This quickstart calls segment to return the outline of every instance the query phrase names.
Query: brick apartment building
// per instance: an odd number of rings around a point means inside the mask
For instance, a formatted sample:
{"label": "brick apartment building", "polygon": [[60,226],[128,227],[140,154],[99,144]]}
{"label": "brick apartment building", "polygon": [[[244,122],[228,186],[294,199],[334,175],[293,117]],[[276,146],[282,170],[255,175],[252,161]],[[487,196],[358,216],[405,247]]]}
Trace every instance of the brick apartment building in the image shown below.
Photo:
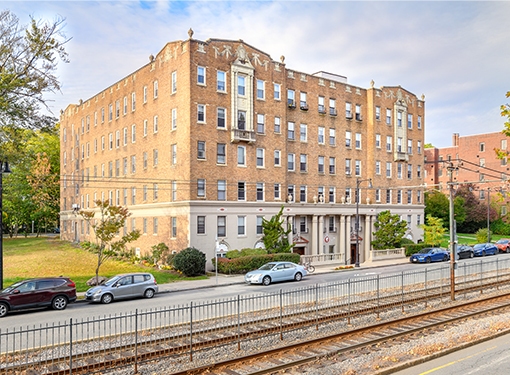
{"label": "brick apartment building", "polygon": [[[507,143],[508,138],[500,132],[464,136],[454,133],[452,147],[438,148],[425,148],[426,174],[425,181],[429,187],[433,186],[446,194],[448,190],[449,175],[446,168],[449,161],[456,168],[453,173],[452,180],[458,182],[473,182],[477,189],[476,193],[481,200],[486,200],[488,187],[492,191],[498,191],[507,183],[510,167],[507,163],[507,158],[498,160],[495,149],[508,150]],[[507,209],[502,205],[503,212]]]}
{"label": "brick apartment building", "polygon": [[140,239],[130,245],[142,254],[155,244],[165,242],[173,252],[192,245],[206,253],[208,261],[213,258],[216,238],[222,250],[262,247],[262,218],[270,219],[284,205],[284,219],[293,229],[288,238],[296,244],[294,251],[309,255],[325,254],[324,259],[334,259],[349,263],[354,262],[356,236],[354,230],[356,210],[355,195],[357,180],[372,179],[373,188],[368,190],[368,181],[360,182],[359,213],[360,262],[371,258],[370,243],[377,213],[389,209],[409,222],[408,237],[417,240],[423,232],[417,226],[423,223],[424,101],[400,86],[360,88],[348,84],[345,77],[324,72],[309,74],[287,68],[283,57],[277,62],[264,52],[242,41],[210,39],[205,42],[193,39],[191,30],[189,40],[170,42],[146,65],[85,101],[70,105],[61,114],[61,224],[63,238],[70,241],[89,239],[90,230],[75,212],[79,208],[92,209],[96,199],[108,199],[114,204],[127,206],[132,214],[124,230],[139,229],[142,233]]}

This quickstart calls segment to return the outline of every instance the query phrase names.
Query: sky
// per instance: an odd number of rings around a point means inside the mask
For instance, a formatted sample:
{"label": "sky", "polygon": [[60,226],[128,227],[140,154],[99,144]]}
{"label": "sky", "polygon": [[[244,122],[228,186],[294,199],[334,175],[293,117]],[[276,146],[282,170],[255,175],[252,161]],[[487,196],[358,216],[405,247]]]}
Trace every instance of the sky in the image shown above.
{"label": "sky", "polygon": [[345,76],[351,85],[369,89],[371,80],[375,81],[375,87],[400,85],[418,96],[425,95],[425,141],[437,147],[451,147],[453,132],[461,136],[502,131],[505,121],[499,108],[510,101],[505,95],[510,89],[510,57],[508,21],[510,17],[510,2],[482,1],[398,1],[394,2],[378,1],[232,1],[181,2],[157,1],[1,1],[0,10],[11,10],[25,25],[31,18],[52,21],[59,17],[65,18],[64,33],[71,39],[66,46],[70,59],[69,64],[59,63],[57,75],[62,84],[61,92],[45,96],[55,117],[69,105],[90,98],[147,63],[151,54],[156,55],[168,41],[187,40],[190,27],[194,32],[193,38],[204,41],[210,38],[239,39],[267,53],[277,62],[283,54],[287,68],[311,74],[321,70]]}

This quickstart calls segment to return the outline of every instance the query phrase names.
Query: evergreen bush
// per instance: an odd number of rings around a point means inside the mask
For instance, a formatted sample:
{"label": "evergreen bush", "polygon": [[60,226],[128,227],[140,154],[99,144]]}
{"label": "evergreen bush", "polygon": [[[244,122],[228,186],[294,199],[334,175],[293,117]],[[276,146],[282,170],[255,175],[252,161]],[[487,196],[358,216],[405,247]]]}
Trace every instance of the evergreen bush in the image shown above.
{"label": "evergreen bush", "polygon": [[206,257],[204,253],[193,247],[189,247],[176,254],[173,260],[173,264],[176,269],[180,271],[187,276],[192,276],[204,274],[205,272]]}
{"label": "evergreen bush", "polygon": [[[222,258],[218,258],[218,272],[226,274],[234,274],[245,273],[256,269],[267,263],[275,261],[288,261],[299,264],[300,259],[300,255],[295,253],[275,253],[277,254],[254,255],[232,259]],[[215,260],[213,257],[212,262],[215,266]]]}

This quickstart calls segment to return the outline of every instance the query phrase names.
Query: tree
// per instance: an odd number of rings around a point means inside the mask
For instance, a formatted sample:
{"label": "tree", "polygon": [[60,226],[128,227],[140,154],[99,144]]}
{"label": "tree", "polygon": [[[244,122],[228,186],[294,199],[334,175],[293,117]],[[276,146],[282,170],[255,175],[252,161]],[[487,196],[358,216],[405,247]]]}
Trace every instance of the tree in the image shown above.
{"label": "tree", "polygon": [[[474,233],[481,228],[486,227],[487,219],[487,205],[478,199],[473,192],[475,187],[471,184],[466,184],[459,187],[455,193],[455,198],[460,197],[464,199],[465,218],[464,222],[457,222],[457,232],[462,233]],[[489,213],[489,220],[494,222],[498,217],[497,210],[490,206]]]}
{"label": "tree", "polygon": [[[52,22],[46,22],[38,21],[32,18],[29,25],[20,25],[18,18],[6,9],[0,13],[0,121],[3,126],[9,126],[31,128],[37,127],[42,128],[47,124],[50,118],[39,114],[40,105],[47,107],[42,94],[60,91],[60,84],[55,74],[58,61],[68,62],[68,55],[63,46],[68,42],[63,32],[64,19],[58,19]],[[6,134],[2,133],[0,139]]]}
{"label": "tree", "polygon": [[92,227],[94,234],[93,242],[84,242],[80,245],[85,249],[96,252],[98,256],[98,261],[96,271],[96,285],[98,284],[99,270],[100,266],[112,257],[117,255],[126,248],[126,244],[137,240],[140,236],[140,230],[130,231],[124,230],[124,235],[117,240],[115,238],[121,229],[125,228],[126,219],[132,214],[125,207],[109,205],[109,201],[102,202],[100,199],[94,202],[99,209],[99,220],[95,219],[96,211],[92,210],[86,211],[81,209],[78,214]]}
{"label": "tree", "polygon": [[434,147],[431,143],[428,143],[424,144],[424,149],[430,148],[434,148],[435,146]]}
{"label": "tree", "polygon": [[424,231],[424,242],[431,245],[435,246],[439,246],[443,239],[443,235],[446,231],[446,228],[443,227],[443,220],[440,218],[436,218],[429,214],[426,218],[428,223],[420,226]]}
{"label": "tree", "polygon": [[[449,227],[449,200],[448,196],[440,192],[436,191],[430,192],[425,192],[425,216],[431,215],[431,216],[442,219],[443,223]],[[465,199],[459,195],[454,198],[454,213],[457,224],[461,224],[466,220],[465,205],[464,207]]]}
{"label": "tree", "polygon": [[[501,132],[504,134],[508,137],[510,137],[510,104],[506,103],[508,104],[501,105],[501,115],[502,117],[506,117],[506,121],[504,124],[504,130]],[[509,155],[509,151],[508,150],[504,150],[496,149],[496,153],[498,157],[498,158],[502,159],[508,156]],[[510,92],[509,90],[506,94],[506,98],[510,98]]]}
{"label": "tree", "polygon": [[407,230],[407,223],[400,220],[399,215],[392,215],[390,211],[386,210],[379,213],[376,221],[373,225],[378,229],[373,234],[376,239],[371,242],[375,249],[389,249],[398,247],[402,238],[405,234]]}
{"label": "tree", "polygon": [[283,221],[284,221],[282,217],[284,207],[283,204],[278,214],[274,215],[269,221],[263,218],[263,222],[262,223],[264,236],[263,241],[268,254],[273,253],[288,253],[295,244],[290,244],[288,240],[288,235],[292,229],[285,230],[283,226]]}

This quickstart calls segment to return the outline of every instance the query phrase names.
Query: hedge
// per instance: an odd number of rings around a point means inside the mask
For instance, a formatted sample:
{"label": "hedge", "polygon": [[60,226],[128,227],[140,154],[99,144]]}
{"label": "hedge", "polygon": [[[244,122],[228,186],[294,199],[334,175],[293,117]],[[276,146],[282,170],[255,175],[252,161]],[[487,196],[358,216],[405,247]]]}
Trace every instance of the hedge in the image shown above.
{"label": "hedge", "polygon": [[416,253],[422,249],[425,248],[432,247],[436,247],[433,245],[422,243],[418,243],[420,244],[406,244],[402,245],[406,250],[406,256],[410,256]]}
{"label": "hedge", "polygon": [[[218,258],[218,272],[226,274],[234,274],[245,273],[256,269],[267,263],[275,261],[289,261],[298,264],[300,260],[300,255],[295,253],[278,253],[276,254],[257,255],[251,256],[241,257],[233,259],[222,258]],[[215,258],[212,259],[212,264],[215,265]]]}

